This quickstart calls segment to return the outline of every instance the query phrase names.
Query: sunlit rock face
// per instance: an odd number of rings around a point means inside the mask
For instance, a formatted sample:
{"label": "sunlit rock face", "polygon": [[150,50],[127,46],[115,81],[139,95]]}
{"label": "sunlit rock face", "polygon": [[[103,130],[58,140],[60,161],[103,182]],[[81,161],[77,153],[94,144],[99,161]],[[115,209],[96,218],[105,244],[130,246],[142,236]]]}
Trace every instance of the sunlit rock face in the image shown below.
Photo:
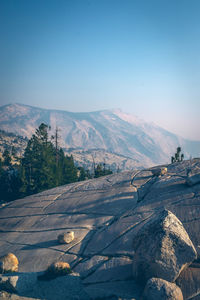
{"label": "sunlit rock face", "polygon": [[[200,167],[200,158],[189,161],[167,165],[167,173],[160,176],[153,175],[151,169],[145,170],[124,172],[86,181],[71,184],[59,187],[30,196],[8,203],[0,208],[0,257],[10,252],[17,256],[19,263],[19,271],[15,275],[34,273],[36,277],[48,268],[48,266],[58,261],[67,262],[74,273],[54,279],[59,288],[55,290],[53,281],[39,281],[38,286],[42,287],[43,291],[48,288],[54,299],[63,299],[58,292],[67,293],[66,283],[71,288],[70,292],[73,298],[76,294],[86,299],[111,298],[134,299],[139,300],[143,293],[144,287],[133,275],[133,264],[138,255],[134,245],[137,236],[160,213],[164,211],[171,211],[161,220],[167,234],[166,244],[171,247],[171,236],[176,237],[174,233],[177,225],[181,230],[179,239],[183,235],[188,248],[184,255],[191,257],[179,264],[183,253],[176,247],[176,257],[179,265],[177,273],[181,272],[181,265],[185,267],[176,280],[176,284],[181,288],[185,300],[200,294],[199,264],[200,252],[200,183],[191,186],[187,184],[188,169]],[[57,238],[59,234],[63,234],[69,231],[74,231],[74,238],[70,243],[60,244]],[[42,299],[39,289],[27,290],[23,297]],[[197,259],[188,267],[192,259],[191,252],[195,258],[193,245],[197,252]],[[152,234],[152,244],[156,243],[156,236]],[[168,278],[168,283],[173,278]],[[68,288],[68,300],[70,298]]]}
{"label": "sunlit rock face", "polygon": [[194,261],[197,257],[196,251],[188,235],[179,219],[171,212],[165,209],[160,212],[158,212],[140,229],[135,237],[134,236],[133,246],[135,253],[133,261],[133,276],[141,281],[146,281],[152,277],[161,278],[170,282],[174,282],[182,270]]}

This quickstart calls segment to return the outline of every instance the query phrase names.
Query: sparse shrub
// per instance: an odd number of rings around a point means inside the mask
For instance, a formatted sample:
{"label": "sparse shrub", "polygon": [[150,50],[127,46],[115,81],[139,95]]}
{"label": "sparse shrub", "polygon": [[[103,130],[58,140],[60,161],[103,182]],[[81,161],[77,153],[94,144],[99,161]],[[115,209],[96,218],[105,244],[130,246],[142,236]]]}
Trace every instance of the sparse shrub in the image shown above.
{"label": "sparse shrub", "polygon": [[181,147],[177,147],[177,150],[174,156],[171,157],[171,163],[180,162],[182,162],[184,158],[184,154],[182,153],[181,152]]}

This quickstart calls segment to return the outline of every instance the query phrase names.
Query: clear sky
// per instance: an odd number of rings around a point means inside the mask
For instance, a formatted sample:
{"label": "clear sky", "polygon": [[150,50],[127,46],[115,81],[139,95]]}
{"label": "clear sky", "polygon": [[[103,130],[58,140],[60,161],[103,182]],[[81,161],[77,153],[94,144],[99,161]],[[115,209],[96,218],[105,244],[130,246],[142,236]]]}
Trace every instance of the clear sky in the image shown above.
{"label": "clear sky", "polygon": [[0,105],[16,102],[46,108],[61,109],[71,111],[91,111],[103,109],[120,108],[126,112],[132,113],[148,121],[152,121],[163,127],[184,137],[200,140],[200,0],[79,0],[0,0]]}

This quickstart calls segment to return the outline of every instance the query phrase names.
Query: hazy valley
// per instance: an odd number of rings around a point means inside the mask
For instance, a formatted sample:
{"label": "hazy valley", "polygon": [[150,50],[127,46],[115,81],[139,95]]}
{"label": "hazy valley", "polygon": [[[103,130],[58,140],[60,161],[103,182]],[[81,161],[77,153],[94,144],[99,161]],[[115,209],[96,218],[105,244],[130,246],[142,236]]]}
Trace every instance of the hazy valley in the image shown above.
{"label": "hazy valley", "polygon": [[[156,164],[169,163],[171,155],[173,155],[177,146],[181,146],[186,158],[199,156],[200,142],[187,140],[167,131],[152,123],[148,123],[134,116],[124,113],[119,110],[108,110],[84,113],[75,113],[64,111],[50,110],[18,104],[12,104],[0,107],[0,129],[22,136],[30,138],[38,126],[43,122],[51,126],[52,134],[55,130],[58,126],[60,139],[59,140],[60,146],[67,149],[73,148],[72,154],[80,161],[84,160],[83,155],[85,158],[85,165],[92,161],[92,155],[82,152],[90,150],[93,152],[100,151],[98,156],[101,157],[103,153],[110,153],[106,162],[110,159],[119,162],[120,168],[124,165],[123,169],[129,169],[133,167],[148,167]],[[117,155],[125,156],[125,161],[121,158]]]}

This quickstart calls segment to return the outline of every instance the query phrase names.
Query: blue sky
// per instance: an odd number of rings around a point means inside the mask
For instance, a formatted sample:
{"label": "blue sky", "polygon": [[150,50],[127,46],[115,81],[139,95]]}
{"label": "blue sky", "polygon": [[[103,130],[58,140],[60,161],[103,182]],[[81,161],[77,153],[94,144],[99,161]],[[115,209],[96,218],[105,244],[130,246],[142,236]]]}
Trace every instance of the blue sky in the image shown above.
{"label": "blue sky", "polygon": [[152,121],[169,130],[191,139],[200,139],[199,123],[200,102],[200,0],[194,0],[96,0],[88,1],[84,0],[0,0],[0,105],[16,102],[47,108],[62,109],[72,111],[90,111],[103,109],[120,108],[125,111],[132,113],[148,121]]}

